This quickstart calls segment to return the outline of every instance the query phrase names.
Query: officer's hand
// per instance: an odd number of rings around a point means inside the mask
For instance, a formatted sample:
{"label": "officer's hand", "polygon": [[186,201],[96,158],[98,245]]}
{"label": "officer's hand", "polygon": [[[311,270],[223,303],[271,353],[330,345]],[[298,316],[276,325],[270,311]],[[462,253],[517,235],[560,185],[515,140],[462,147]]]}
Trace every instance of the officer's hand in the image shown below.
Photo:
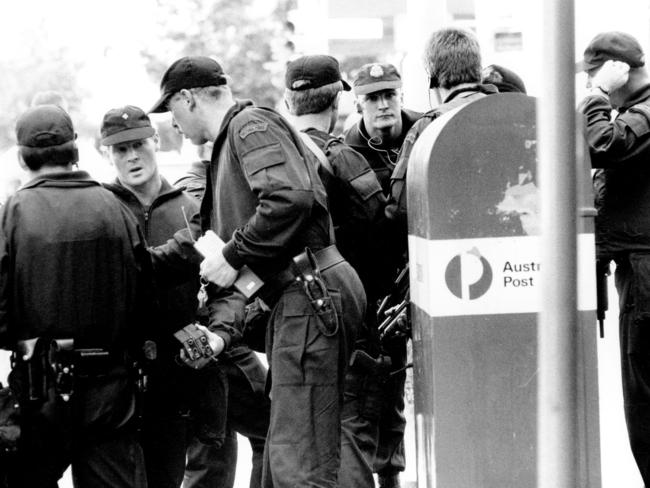
{"label": "officer's hand", "polygon": [[197,323],[196,326],[200,331],[204,332],[208,339],[208,343],[214,353],[214,356],[218,356],[223,350],[225,346],[225,343],[222,337],[215,333],[209,330],[207,327]]}
{"label": "officer's hand", "polygon": [[628,81],[630,67],[627,63],[620,61],[608,60],[601,67],[591,80],[591,86],[595,88],[600,88],[608,93],[621,87]]}
{"label": "officer's hand", "polygon": [[216,252],[207,257],[201,262],[200,269],[200,274],[202,278],[220,287],[227,288],[231,286],[235,281],[238,274],[238,270],[234,269],[225,259],[221,252]]}
{"label": "officer's hand", "polygon": [[[208,344],[213,352],[213,357],[217,356],[225,349],[225,341],[217,334],[212,332],[206,327],[199,324],[195,324],[197,328],[205,334],[208,340]],[[179,356],[185,364],[193,369],[199,369],[205,366],[208,362],[204,356],[201,356],[193,360],[190,357],[184,348],[181,348]]]}

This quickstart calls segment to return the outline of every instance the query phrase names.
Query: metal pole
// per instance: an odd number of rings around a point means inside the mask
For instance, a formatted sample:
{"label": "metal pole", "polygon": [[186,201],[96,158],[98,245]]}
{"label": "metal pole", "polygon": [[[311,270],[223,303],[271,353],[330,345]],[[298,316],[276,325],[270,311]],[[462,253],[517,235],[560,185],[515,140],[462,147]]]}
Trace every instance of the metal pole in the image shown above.
{"label": "metal pole", "polygon": [[577,427],[577,407],[576,384],[577,371],[576,352],[577,334],[576,187],[574,37],[574,0],[543,0],[544,39],[542,61],[545,85],[538,106],[539,164],[542,218],[542,288],[544,308],[540,314],[538,337],[539,390],[538,395],[538,488],[573,488],[577,486],[578,455],[576,443]]}

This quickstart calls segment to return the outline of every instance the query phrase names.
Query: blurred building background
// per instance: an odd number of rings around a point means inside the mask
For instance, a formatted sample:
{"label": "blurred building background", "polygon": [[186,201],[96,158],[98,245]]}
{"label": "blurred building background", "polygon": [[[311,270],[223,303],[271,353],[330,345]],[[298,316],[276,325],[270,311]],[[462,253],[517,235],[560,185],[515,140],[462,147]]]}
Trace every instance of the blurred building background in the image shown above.
{"label": "blurred building background", "polygon": [[[403,73],[405,104],[413,109],[426,110],[430,107],[426,75],[422,67],[422,53],[426,41],[432,30],[451,25],[466,28],[475,32],[481,45],[484,65],[499,64],[510,68],[523,78],[530,94],[538,95],[543,88],[545,70],[539,60],[543,48],[542,1],[489,0],[296,0],[296,7],[289,12],[288,17],[295,29],[292,39],[297,55],[325,52],[337,57],[348,76],[353,76],[355,68],[366,62],[379,61],[394,63]],[[579,59],[589,40],[599,32],[607,30],[623,30],[637,37],[645,49],[650,43],[650,2],[646,0],[620,0],[614,7],[609,0],[575,0],[576,30],[575,57]]]}
{"label": "blurred building background", "polygon": [[[484,64],[502,64],[521,75],[531,95],[538,95],[544,87],[545,67],[539,62],[544,40],[541,9],[543,0],[277,0],[138,0],[114,0],[111,7],[98,12],[95,3],[82,0],[63,0],[54,3],[43,0],[24,0],[5,4],[0,22],[0,42],[7,47],[0,54],[0,137],[0,199],[13,188],[21,176],[13,146],[13,126],[18,115],[27,108],[33,95],[40,90],[58,90],[67,98],[79,135],[82,167],[101,180],[112,179],[113,171],[101,157],[96,141],[102,114],[110,108],[129,103],[147,108],[155,100],[162,71],[174,60],[185,54],[206,54],[220,60],[233,79],[237,97],[253,98],[257,103],[283,109],[281,100],[286,62],[301,54],[328,53],[338,58],[348,79],[353,79],[356,68],[369,61],[392,62],[403,74],[405,106],[423,111],[432,107],[421,59],[424,45],[432,30],[452,24],[475,31],[481,44]],[[646,48],[650,43],[650,0],[618,0],[615,8],[606,0],[576,0],[576,60],[592,36],[603,30],[624,30],[636,36]],[[173,135],[167,116],[154,116],[162,136],[162,162],[171,180],[181,176],[197,152]],[[352,94],[346,94],[341,103],[341,128],[346,117],[355,115]],[[583,89],[584,77],[576,76],[576,91]]]}

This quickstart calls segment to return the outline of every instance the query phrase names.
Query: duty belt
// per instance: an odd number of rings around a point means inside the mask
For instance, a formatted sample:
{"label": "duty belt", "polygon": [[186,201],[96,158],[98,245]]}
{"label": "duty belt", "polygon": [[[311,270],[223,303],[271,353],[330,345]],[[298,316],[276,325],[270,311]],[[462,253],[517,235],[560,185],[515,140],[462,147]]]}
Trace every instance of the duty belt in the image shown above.
{"label": "duty belt", "polygon": [[[258,295],[269,307],[273,307],[283,290],[292,283],[296,282],[296,272],[292,265],[269,278],[265,279],[265,283]],[[332,245],[314,252],[313,256],[320,271],[322,273],[345,260],[335,245]],[[307,255],[306,251],[294,257],[292,261],[304,261]]]}
{"label": "duty belt", "polygon": [[333,245],[313,253],[309,248],[293,258],[290,267],[266,281],[265,287],[261,291],[260,296],[269,306],[273,306],[284,289],[292,283],[299,283],[309,300],[314,312],[319,320],[318,325],[322,333],[327,336],[335,335],[338,331],[338,320],[336,308],[329,293],[325,282],[322,278],[321,273],[334,266],[344,261],[336,246]]}

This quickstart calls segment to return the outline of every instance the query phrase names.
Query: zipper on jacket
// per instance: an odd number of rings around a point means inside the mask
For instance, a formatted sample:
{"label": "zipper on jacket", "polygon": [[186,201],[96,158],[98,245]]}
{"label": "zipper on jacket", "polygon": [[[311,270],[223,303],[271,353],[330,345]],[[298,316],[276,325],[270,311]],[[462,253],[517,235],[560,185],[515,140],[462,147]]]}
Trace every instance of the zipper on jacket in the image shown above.
{"label": "zipper on jacket", "polygon": [[144,221],[145,225],[144,232],[145,238],[148,242],[149,238],[149,225],[150,209],[145,209],[144,212]]}

